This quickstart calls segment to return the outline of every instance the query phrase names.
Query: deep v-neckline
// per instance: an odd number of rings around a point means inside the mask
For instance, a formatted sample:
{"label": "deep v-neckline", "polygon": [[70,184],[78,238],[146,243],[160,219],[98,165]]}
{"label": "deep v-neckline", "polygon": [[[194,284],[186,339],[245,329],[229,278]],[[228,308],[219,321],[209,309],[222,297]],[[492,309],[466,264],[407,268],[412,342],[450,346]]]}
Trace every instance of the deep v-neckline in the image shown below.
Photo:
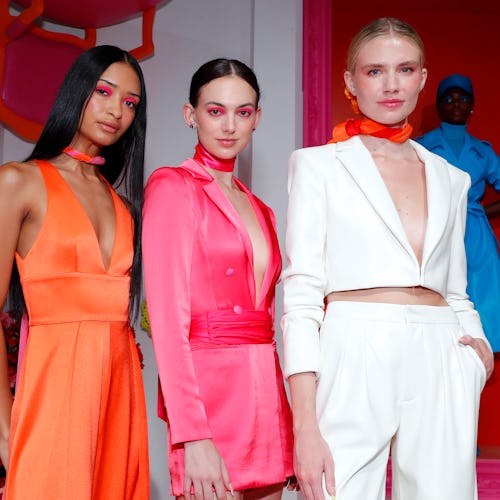
{"label": "deep v-neckline", "polygon": [[267,227],[263,218],[263,215],[252,194],[241,181],[235,177],[235,181],[239,189],[246,197],[254,214],[257,223],[260,227],[264,241],[268,248],[268,261],[263,274],[260,288],[257,291],[257,283],[255,277],[255,267],[254,254],[255,250],[250,233],[241,216],[238,211],[229,198],[226,197],[234,213],[234,215],[240,224],[242,234],[246,241],[248,250],[249,260],[252,272],[253,290],[253,301],[257,309],[261,305],[267,293],[265,287],[267,287],[268,276],[271,271],[271,246]]}
{"label": "deep v-neckline", "polygon": [[112,200],[113,204],[114,217],[115,219],[113,241],[108,261],[106,267],[104,256],[96,230],[84,206],[77,195],[72,188],[68,181],[64,177],[57,167],[51,164],[50,164],[54,169],[62,180],[65,186],[76,203],[81,213],[81,219],[85,221],[89,228],[92,235],[91,237],[95,245],[99,258],[99,262],[104,272],[109,273],[113,263],[113,259],[117,245],[118,213],[116,196],[110,184],[102,176],[101,178],[106,185]]}
{"label": "deep v-neckline", "polygon": [[[360,176],[356,176],[358,184],[362,186],[367,198],[372,201],[372,205],[379,214],[386,214],[381,218],[387,223],[399,229],[394,233],[399,235],[400,241],[404,241],[407,251],[412,255],[421,270],[425,257],[426,248],[428,244],[430,203],[429,174],[430,173],[426,159],[421,156],[416,148],[412,147],[418,159],[422,164],[425,182],[425,191],[426,209],[425,226],[421,243],[421,251],[420,259],[412,245],[408,234],[399,214],[393,198],[380,170],[368,147],[364,143],[358,135],[352,138],[358,140],[362,147],[361,151],[365,159],[368,158],[371,165],[370,171],[372,172],[369,176],[364,168]],[[354,165],[364,165],[362,161]],[[383,206],[378,203],[383,199]],[[378,195],[373,192],[377,191]],[[378,197],[382,194],[382,198]]]}

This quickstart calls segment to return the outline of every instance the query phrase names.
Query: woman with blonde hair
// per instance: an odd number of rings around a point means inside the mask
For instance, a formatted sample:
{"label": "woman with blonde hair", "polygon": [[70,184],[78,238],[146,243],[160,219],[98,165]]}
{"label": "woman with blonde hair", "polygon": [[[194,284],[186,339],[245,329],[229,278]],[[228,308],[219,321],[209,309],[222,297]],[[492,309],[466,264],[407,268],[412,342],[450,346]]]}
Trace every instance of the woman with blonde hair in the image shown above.
{"label": "woman with blonde hair", "polygon": [[336,493],[338,500],[381,500],[385,498],[385,475],[390,450],[393,470],[393,500],[477,499],[475,471],[476,433],[480,391],[492,370],[493,358],[478,316],[466,294],[466,264],[463,238],[469,176],[409,139],[411,130],[408,119],[427,80],[422,41],[413,27],[398,19],[380,18],[367,25],[352,39],[345,76],[346,93],[363,117],[336,125],[331,144],[294,151],[290,159],[289,200],[286,246],[288,265],[284,273],[285,311],[283,321],[285,352],[285,373],[290,384],[295,441],[295,472],[306,499],[318,499]]}

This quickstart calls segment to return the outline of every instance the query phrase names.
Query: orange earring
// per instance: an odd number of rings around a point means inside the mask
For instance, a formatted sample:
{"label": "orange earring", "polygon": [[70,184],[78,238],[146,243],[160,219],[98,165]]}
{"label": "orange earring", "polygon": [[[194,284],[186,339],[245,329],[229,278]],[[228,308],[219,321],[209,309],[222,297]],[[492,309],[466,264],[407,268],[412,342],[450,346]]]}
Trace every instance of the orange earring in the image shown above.
{"label": "orange earring", "polygon": [[350,101],[353,111],[357,114],[361,114],[361,113],[359,109],[356,96],[355,96],[349,91],[347,87],[345,87],[344,92],[345,97]]}

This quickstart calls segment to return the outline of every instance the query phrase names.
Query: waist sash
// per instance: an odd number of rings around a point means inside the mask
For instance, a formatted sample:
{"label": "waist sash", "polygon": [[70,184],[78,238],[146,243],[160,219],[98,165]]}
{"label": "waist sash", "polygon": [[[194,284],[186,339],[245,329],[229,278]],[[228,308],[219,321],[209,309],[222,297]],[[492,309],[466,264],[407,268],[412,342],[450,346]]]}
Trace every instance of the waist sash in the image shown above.
{"label": "waist sash", "polygon": [[30,325],[37,325],[85,321],[105,321],[109,322],[120,321],[128,321],[129,294],[130,278],[126,276],[115,276],[81,273],[69,273],[59,276],[44,277],[39,279],[28,278],[22,280],[23,292],[30,319]]}
{"label": "waist sash", "polygon": [[191,319],[190,336],[190,343],[192,347],[203,346],[209,344],[223,345],[252,344],[272,344],[274,336],[272,320],[270,314],[265,311],[251,310],[243,310],[238,313],[232,310],[218,310],[202,314]]}

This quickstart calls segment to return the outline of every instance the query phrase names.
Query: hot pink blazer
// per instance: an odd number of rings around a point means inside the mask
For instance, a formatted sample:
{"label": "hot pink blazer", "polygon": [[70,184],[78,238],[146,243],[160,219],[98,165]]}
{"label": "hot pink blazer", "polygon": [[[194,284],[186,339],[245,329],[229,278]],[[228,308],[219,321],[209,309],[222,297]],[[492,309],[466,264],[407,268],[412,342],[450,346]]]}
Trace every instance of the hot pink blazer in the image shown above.
{"label": "hot pink blazer", "polygon": [[169,422],[170,445],[212,437],[193,364],[193,358],[189,338],[191,318],[210,311],[231,310],[237,313],[247,310],[268,311],[274,319],[274,290],[281,271],[281,257],[275,230],[275,220],[271,210],[236,179],[239,187],[248,195],[266,237],[270,252],[270,262],[263,282],[260,303],[256,304],[256,296],[253,267],[253,251],[250,238],[235,209],[209,174],[192,159],[187,159],[179,168],[165,167],[157,169],[151,176],[146,186],[143,218],[143,247],[146,293],[161,388],[159,413]]}

